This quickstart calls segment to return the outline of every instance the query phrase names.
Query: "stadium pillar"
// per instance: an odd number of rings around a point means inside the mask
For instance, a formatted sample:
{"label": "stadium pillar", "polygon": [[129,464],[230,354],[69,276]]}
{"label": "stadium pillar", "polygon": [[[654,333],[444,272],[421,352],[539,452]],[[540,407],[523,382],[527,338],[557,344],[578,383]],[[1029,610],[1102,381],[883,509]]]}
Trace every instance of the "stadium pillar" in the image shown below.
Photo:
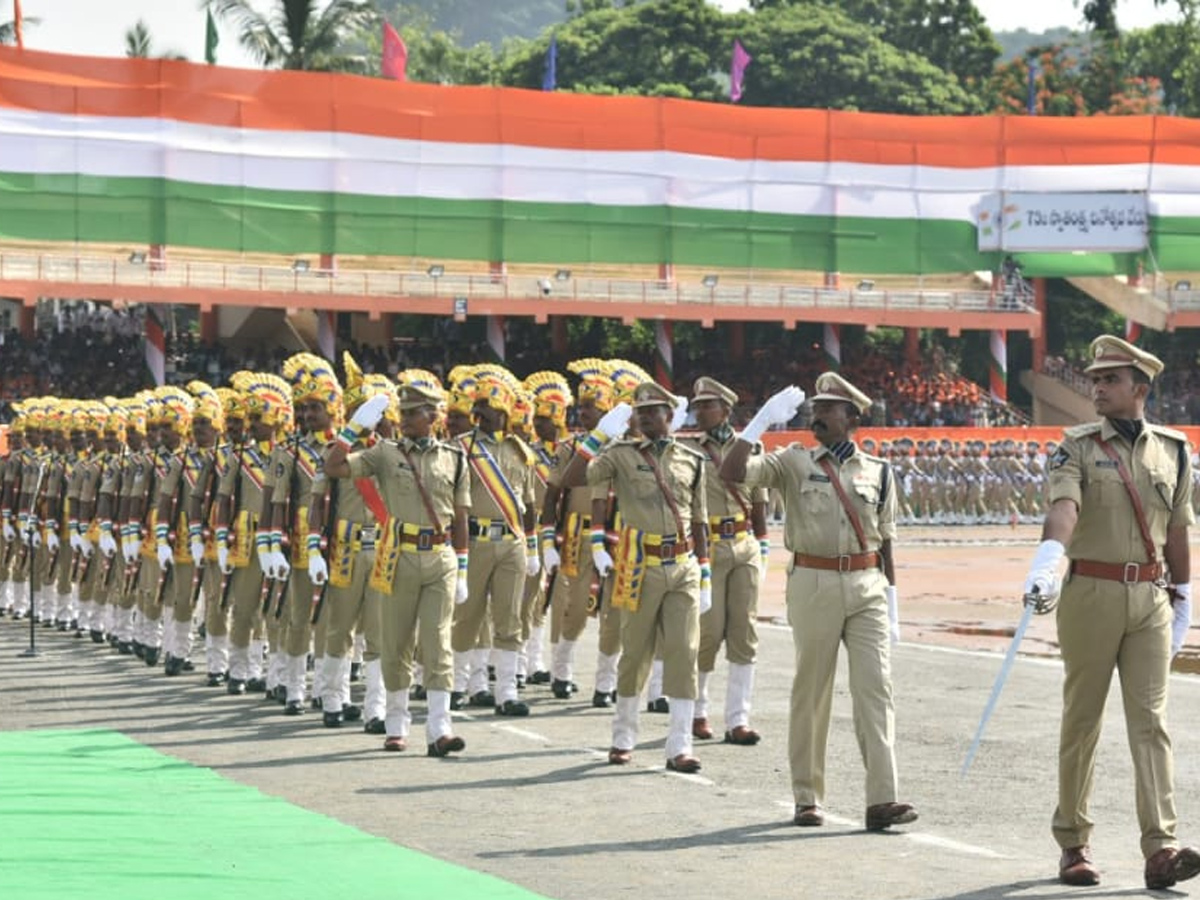
{"label": "stadium pillar", "polygon": [[552,353],[558,358],[565,358],[568,353],[568,340],[567,317],[559,315],[550,316],[551,344]]}
{"label": "stadium pillar", "polygon": [[166,247],[162,244],[151,244],[149,247],[149,267],[151,271],[163,271],[166,267]]}
{"label": "stadium pillar", "polygon": [[19,310],[18,323],[19,334],[25,339],[32,340],[35,336],[36,306],[32,305],[22,305]]}
{"label": "stadium pillar", "polygon": [[909,366],[914,368],[918,366],[920,361],[920,330],[915,327],[908,327],[904,329],[904,362]]}
{"label": "stadium pillar", "polygon": [[661,385],[669,390],[674,391],[673,346],[673,323],[659,319],[655,321],[655,380]]}
{"label": "stadium pillar", "polygon": [[506,262],[502,261],[489,261],[489,272],[492,283],[500,283],[507,274]]}
{"label": "stadium pillar", "polygon": [[336,274],[336,255],[332,253],[321,253],[319,256],[319,268],[322,273]]}
{"label": "stadium pillar", "polygon": [[1046,278],[1039,277],[1032,279],[1035,308],[1042,318],[1042,326],[1040,334],[1032,339],[1032,368],[1035,373],[1043,371],[1046,352],[1046,311],[1047,307],[1046,298]]}
{"label": "stadium pillar", "polygon": [[729,352],[731,361],[736,362],[740,362],[744,361],[746,356],[745,335],[745,323],[741,322],[728,322],[729,334]]}
{"label": "stadium pillar", "polygon": [[840,286],[840,271],[824,272],[824,287],[828,289],[838,289]]}
{"label": "stadium pillar", "polygon": [[211,346],[217,342],[219,337],[219,307],[211,307],[207,309],[201,309],[199,316],[199,336],[202,344]]}
{"label": "stadium pillar", "polygon": [[658,266],[658,279],[660,282],[669,283],[674,281],[674,269],[672,263],[660,263]]}

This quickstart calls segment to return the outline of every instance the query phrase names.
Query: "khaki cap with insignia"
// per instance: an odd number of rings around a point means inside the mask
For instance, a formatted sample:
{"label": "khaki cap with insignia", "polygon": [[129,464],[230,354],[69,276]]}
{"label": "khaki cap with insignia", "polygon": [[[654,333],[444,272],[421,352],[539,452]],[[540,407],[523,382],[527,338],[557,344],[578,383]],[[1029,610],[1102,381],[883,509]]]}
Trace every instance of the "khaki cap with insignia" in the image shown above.
{"label": "khaki cap with insignia", "polygon": [[445,392],[432,385],[413,383],[399,384],[399,404],[401,410],[413,409],[423,406],[430,406],[437,407],[445,402]]}
{"label": "khaki cap with insignia", "polygon": [[634,390],[632,407],[637,408],[659,405],[665,405],[674,409],[676,397],[656,382],[648,381],[641,384]]}
{"label": "khaki cap with insignia", "polygon": [[816,394],[811,398],[814,402],[823,400],[848,402],[857,408],[860,413],[866,412],[870,407],[872,403],[871,399],[864,393],[835,372],[826,372],[818,377],[815,384]]}
{"label": "khaki cap with insignia", "polygon": [[707,376],[702,376],[694,382],[694,394],[692,398],[692,403],[708,400],[720,400],[731,407],[737,404],[738,397],[737,393],[719,382],[715,379]]}
{"label": "khaki cap with insignia", "polygon": [[1165,364],[1155,356],[1115,336],[1101,335],[1093,341],[1090,348],[1093,360],[1084,372],[1091,372],[1120,367],[1131,367],[1140,371],[1152,379],[1162,372]]}

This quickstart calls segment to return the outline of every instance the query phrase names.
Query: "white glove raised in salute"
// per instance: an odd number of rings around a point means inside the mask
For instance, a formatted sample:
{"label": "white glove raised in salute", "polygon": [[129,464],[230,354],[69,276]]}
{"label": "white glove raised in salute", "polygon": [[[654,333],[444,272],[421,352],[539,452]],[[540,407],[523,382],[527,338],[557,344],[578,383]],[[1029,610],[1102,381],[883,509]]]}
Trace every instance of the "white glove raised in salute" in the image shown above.
{"label": "white glove raised in salute", "polygon": [[669,432],[673,433],[679,430],[687,419],[689,402],[686,397],[677,396],[675,399],[675,405],[673,411],[672,420],[669,427]]}
{"label": "white glove raised in salute", "polygon": [[788,386],[770,397],[759,410],[739,435],[741,439],[751,443],[757,442],[765,431],[773,425],[784,424],[793,418],[805,398],[805,392],[798,387]]}
{"label": "white glove raised in salute", "polygon": [[632,407],[627,403],[622,402],[603,415],[595,428],[610,440],[624,435],[628,428],[628,425],[633,413]]}
{"label": "white glove raised in salute", "polygon": [[351,424],[364,431],[373,430],[383,416],[389,405],[389,398],[384,394],[378,394],[366,400],[355,412],[350,420]]}

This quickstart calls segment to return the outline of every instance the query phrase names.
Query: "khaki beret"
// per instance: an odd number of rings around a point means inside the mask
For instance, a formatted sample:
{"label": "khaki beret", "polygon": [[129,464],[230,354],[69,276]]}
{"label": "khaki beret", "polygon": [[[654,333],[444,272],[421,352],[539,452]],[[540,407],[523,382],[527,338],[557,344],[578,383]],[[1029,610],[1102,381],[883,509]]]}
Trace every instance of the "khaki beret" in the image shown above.
{"label": "khaki beret", "polygon": [[675,396],[656,382],[650,381],[638,385],[633,394],[633,407],[638,408],[659,405],[665,405],[674,409],[676,400]]}
{"label": "khaki beret", "polygon": [[1120,367],[1132,367],[1142,372],[1152,379],[1162,372],[1165,364],[1155,356],[1117,337],[1109,335],[1102,335],[1093,341],[1090,348],[1093,361],[1084,371],[1091,372]]}
{"label": "khaki beret", "polygon": [[445,402],[445,392],[437,389],[434,385],[407,383],[399,386],[399,404],[401,410],[413,409],[423,406],[432,406],[436,407]]}
{"label": "khaki beret", "polygon": [[703,375],[694,382],[694,394],[692,399],[693,403],[706,400],[718,400],[727,404],[731,407],[737,404],[738,396],[736,392],[720,383],[716,379]]}
{"label": "khaki beret", "polygon": [[866,412],[870,407],[872,402],[868,396],[835,372],[826,372],[818,377],[815,384],[816,394],[810,399],[814,402],[823,400],[848,402],[856,407],[860,413]]}

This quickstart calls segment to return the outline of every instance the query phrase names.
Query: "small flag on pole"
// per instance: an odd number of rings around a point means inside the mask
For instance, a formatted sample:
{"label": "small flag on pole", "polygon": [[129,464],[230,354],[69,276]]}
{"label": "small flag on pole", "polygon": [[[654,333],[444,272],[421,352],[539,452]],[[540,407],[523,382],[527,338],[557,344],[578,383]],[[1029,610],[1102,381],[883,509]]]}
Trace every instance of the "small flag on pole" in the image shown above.
{"label": "small flag on pole", "polygon": [[823,348],[827,366],[833,371],[839,370],[841,365],[840,325],[827,323],[824,325],[823,342]]}
{"label": "small flag on pole", "polygon": [[331,362],[335,362],[336,342],[336,313],[331,310],[317,310],[317,344],[320,355]]}
{"label": "small flag on pole", "polygon": [[1141,324],[1131,319],[1125,319],[1125,340],[1133,345],[1140,339],[1142,329]]}
{"label": "small flag on pole", "polygon": [[13,23],[15,42],[18,49],[24,49],[23,36],[23,18],[21,4],[20,0],[14,0],[14,21]]}
{"label": "small flag on pole", "polygon": [[744,91],[744,82],[745,72],[748,66],[752,62],[752,58],[740,43],[740,41],[735,39],[733,47],[730,80],[730,101],[736,103],[742,98]]}
{"label": "small flag on pole", "polygon": [[552,36],[546,55],[542,87],[543,91],[552,91],[556,90],[557,42],[556,36]]}
{"label": "small flag on pole", "polygon": [[205,59],[208,64],[212,65],[216,63],[216,52],[219,42],[219,34],[210,8],[206,16]]}
{"label": "small flag on pole", "polygon": [[157,386],[162,386],[165,382],[165,329],[159,313],[153,305],[147,304],[146,309],[145,332],[145,356],[147,365]]}
{"label": "small flag on pole", "polygon": [[1037,66],[1032,60],[1029,64],[1027,94],[1027,114],[1032,115],[1037,115],[1037,93],[1036,88]]}
{"label": "small flag on pole", "polygon": [[384,77],[402,81],[406,80],[406,72],[408,52],[405,43],[401,37],[390,23],[385,22],[383,29],[382,72]]}

